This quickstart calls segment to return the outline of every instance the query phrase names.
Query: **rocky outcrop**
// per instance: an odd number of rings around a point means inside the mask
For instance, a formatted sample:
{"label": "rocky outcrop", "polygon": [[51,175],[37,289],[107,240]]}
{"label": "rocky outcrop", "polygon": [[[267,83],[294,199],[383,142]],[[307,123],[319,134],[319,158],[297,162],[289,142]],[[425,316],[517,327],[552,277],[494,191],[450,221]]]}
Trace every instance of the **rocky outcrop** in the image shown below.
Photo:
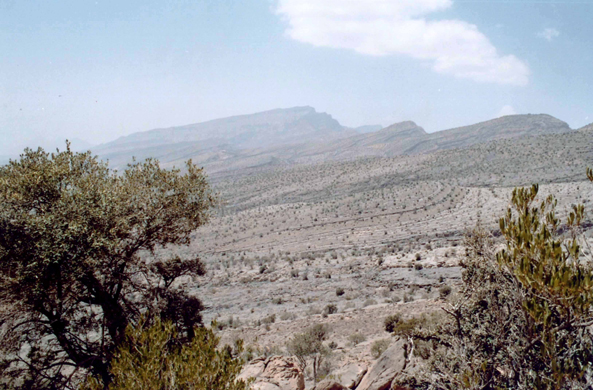
{"label": "rocky outcrop", "polygon": [[332,380],[324,380],[316,385],[313,390],[348,390],[348,388],[344,386],[339,383]]}
{"label": "rocky outcrop", "polygon": [[399,340],[393,344],[383,353],[381,357],[371,368],[356,388],[356,390],[386,390],[390,389],[393,379],[406,367],[405,344],[403,340]]}
{"label": "rocky outcrop", "polygon": [[359,384],[364,376],[367,372],[369,368],[365,365],[360,363],[353,363],[345,366],[341,368],[332,374],[333,378],[344,386],[349,389],[355,389]]}
{"label": "rocky outcrop", "polygon": [[245,366],[238,378],[244,379],[255,378],[251,388],[254,390],[304,390],[305,387],[304,376],[296,359],[292,357],[276,356],[266,358],[262,358],[254,359]]}

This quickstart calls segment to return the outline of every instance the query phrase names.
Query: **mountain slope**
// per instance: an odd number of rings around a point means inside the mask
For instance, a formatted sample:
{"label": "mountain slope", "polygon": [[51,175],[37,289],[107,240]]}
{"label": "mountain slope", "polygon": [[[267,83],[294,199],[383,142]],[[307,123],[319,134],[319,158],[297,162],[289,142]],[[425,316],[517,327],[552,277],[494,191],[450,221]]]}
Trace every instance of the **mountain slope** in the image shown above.
{"label": "mountain slope", "polygon": [[593,123],[589,124],[578,129],[577,131],[593,131]]}
{"label": "mountain slope", "polygon": [[410,153],[420,153],[466,147],[473,145],[501,139],[511,139],[525,136],[563,133],[572,131],[568,124],[549,115],[545,114],[532,115],[531,113],[526,115],[510,115],[471,125],[437,132],[429,134],[423,141],[407,152]]}
{"label": "mountain slope", "polygon": [[361,134],[342,126],[328,114],[316,112],[312,107],[296,107],[288,109],[278,109],[255,114],[230,117],[192,125],[147,131],[130,135],[94,149],[103,159],[109,159],[111,167],[120,167],[130,162],[133,155],[139,160],[151,157],[159,159],[164,166],[182,166],[184,161],[191,158],[195,163],[205,167],[210,174],[225,171],[259,167],[264,168],[282,165],[307,164],[330,161],[342,161],[365,157],[387,157],[435,152],[441,150],[459,149],[498,140],[550,134],[559,134],[573,131],[566,123],[548,115],[517,115],[507,116],[472,125],[428,134],[419,126],[411,121],[398,123],[377,131]]}
{"label": "mountain slope", "polygon": [[135,133],[103,145],[95,149],[98,153],[103,154],[125,151],[133,151],[157,146],[196,142],[205,142],[211,145],[229,144],[241,149],[300,142],[305,138],[320,141],[327,141],[356,133],[352,130],[347,130],[328,114],[324,113],[318,113],[311,107],[295,107],[288,109],[277,109],[249,115],[242,115],[219,119],[201,123]]}

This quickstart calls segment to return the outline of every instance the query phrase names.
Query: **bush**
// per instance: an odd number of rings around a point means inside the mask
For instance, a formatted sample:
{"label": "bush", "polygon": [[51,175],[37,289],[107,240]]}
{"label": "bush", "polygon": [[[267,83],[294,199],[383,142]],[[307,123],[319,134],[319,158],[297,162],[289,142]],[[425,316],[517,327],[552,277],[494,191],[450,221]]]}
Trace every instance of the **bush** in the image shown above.
{"label": "bush", "polygon": [[343,288],[339,287],[336,290],[336,296],[340,296],[344,295],[345,291]]}
{"label": "bush", "polygon": [[337,313],[338,310],[337,305],[333,304],[329,304],[325,307],[324,312],[324,313],[328,314],[328,315]]}
{"label": "bush", "polygon": [[363,302],[363,307],[371,306],[372,305],[376,305],[377,303],[377,301],[371,298],[369,298]]}
{"label": "bush", "polygon": [[438,291],[439,291],[439,296],[441,299],[445,299],[451,294],[452,290],[452,289],[450,286],[446,285],[442,286],[441,286]]}
{"label": "bush", "polygon": [[366,341],[366,337],[362,334],[358,332],[351,334],[348,338],[349,342],[354,346],[363,342]]}
{"label": "bush", "polygon": [[[157,319],[152,326],[148,327],[142,322],[136,327],[129,326],[126,331],[125,342],[116,350],[109,371],[113,379],[107,388],[110,390],[155,389],[205,390],[214,389],[245,390],[249,388],[248,383],[237,378],[242,368],[243,361],[235,357],[243,352],[242,342],[238,340],[234,349],[228,346],[218,350],[219,339],[211,330],[203,327],[195,329],[195,336],[190,344],[179,345],[170,341],[178,338],[176,327],[170,322],[162,322]],[[90,377],[84,387],[89,390],[102,390],[106,388],[100,377]]]}
{"label": "bush", "polygon": [[371,346],[371,355],[376,359],[380,357],[383,353],[389,346],[391,344],[391,340],[389,339],[381,339],[373,342]]}
{"label": "bush", "polygon": [[307,359],[311,358],[313,361],[313,375],[315,383],[319,378],[319,372],[325,357],[329,354],[329,350],[323,345],[323,341],[326,340],[329,329],[326,325],[318,324],[309,328],[303,333],[296,334],[287,342],[287,351],[298,359],[302,370],[304,371],[307,366]]}
{"label": "bush", "polygon": [[268,316],[263,318],[261,321],[263,324],[270,324],[275,323],[276,319],[276,315],[274,314],[272,314]]}
{"label": "bush", "polygon": [[401,315],[399,314],[394,314],[385,318],[384,323],[384,330],[390,333],[393,333],[396,325],[400,322],[401,322]]}

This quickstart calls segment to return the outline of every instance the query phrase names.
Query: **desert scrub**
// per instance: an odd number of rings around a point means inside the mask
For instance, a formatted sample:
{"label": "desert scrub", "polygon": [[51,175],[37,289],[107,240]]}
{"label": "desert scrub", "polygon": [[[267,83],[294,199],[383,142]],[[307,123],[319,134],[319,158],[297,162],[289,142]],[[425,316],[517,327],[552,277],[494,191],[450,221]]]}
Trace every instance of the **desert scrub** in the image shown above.
{"label": "desert scrub", "polygon": [[337,305],[333,304],[329,304],[325,307],[324,312],[327,315],[334,314],[338,312],[338,308]]}
{"label": "desert scrub", "polygon": [[352,346],[355,346],[365,341],[366,341],[366,337],[362,334],[358,332],[351,334],[348,338],[348,340]]}
{"label": "desert scrub", "polygon": [[371,298],[368,299],[363,302],[363,307],[371,306],[372,305],[376,305],[377,303],[377,301]]}
{"label": "desert scrub", "polygon": [[396,313],[385,318],[384,323],[384,328],[387,332],[391,333],[394,331],[395,327],[402,319],[400,314]]}
{"label": "desert scrub", "polygon": [[450,286],[446,285],[439,287],[439,296],[441,299],[445,299],[451,294],[452,290],[452,289]]}
{"label": "desert scrub", "polygon": [[379,339],[381,340],[377,340],[372,343],[370,351],[371,351],[371,355],[376,359],[380,357],[383,353],[389,346],[391,344],[391,340],[389,339]]}

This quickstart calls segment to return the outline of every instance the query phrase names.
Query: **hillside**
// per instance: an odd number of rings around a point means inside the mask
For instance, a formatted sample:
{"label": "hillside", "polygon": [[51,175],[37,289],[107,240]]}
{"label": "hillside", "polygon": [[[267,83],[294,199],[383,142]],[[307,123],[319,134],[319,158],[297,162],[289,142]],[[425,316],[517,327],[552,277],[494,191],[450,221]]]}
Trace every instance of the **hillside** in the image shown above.
{"label": "hillside", "polygon": [[583,127],[578,129],[578,131],[593,131],[593,123],[592,123],[590,124],[589,124]]}

